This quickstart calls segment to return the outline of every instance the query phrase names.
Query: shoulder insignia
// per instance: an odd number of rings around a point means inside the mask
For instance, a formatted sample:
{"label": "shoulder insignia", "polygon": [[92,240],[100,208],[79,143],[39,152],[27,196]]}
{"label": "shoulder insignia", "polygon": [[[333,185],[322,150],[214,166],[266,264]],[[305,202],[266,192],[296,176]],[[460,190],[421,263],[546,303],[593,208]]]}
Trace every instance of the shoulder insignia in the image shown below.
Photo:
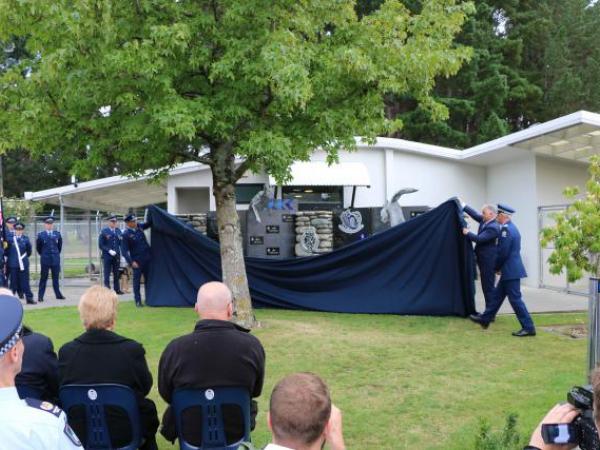
{"label": "shoulder insignia", "polygon": [[79,439],[68,423],[65,423],[64,432],[65,434],[74,445],[78,447],[82,447],[82,445]]}
{"label": "shoulder insignia", "polygon": [[30,407],[45,411],[52,414],[57,417],[60,417],[62,410],[57,406],[51,403],[46,401],[42,401],[38,399],[30,398],[26,398],[25,401]]}

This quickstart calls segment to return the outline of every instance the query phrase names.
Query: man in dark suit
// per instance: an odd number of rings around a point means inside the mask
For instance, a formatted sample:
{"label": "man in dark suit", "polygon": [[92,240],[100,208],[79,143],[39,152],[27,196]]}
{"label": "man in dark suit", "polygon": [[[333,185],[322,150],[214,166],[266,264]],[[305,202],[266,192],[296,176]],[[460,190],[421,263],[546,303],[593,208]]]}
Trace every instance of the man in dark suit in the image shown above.
{"label": "man in dark suit", "polygon": [[[68,384],[88,384],[115,383],[129,386],[136,394],[140,410],[143,444],[139,449],[150,450],[157,449],[155,436],[159,423],[155,404],[149,399],[145,398],[150,391],[153,380],[146,361],[144,348],[137,342],[119,335],[113,331],[115,323],[118,300],[116,293],[102,286],[92,286],[81,297],[79,305],[80,315],[86,331],[74,340],[64,345],[59,351],[59,377],[61,386]],[[117,409],[111,408],[108,412],[108,424],[113,447],[121,447],[130,440],[130,429],[128,419]],[[73,408],[68,414],[70,423],[82,442],[85,442],[85,421],[82,412]]]}
{"label": "man in dark suit", "polygon": [[508,296],[511,305],[521,325],[521,330],[511,333],[517,337],[535,336],[536,332],[534,324],[522,299],[520,288],[520,280],[527,276],[520,254],[521,242],[521,237],[517,227],[511,222],[511,217],[515,210],[507,205],[498,204],[498,215],[497,219],[501,226],[498,248],[498,253],[495,265],[495,272],[500,278],[493,297],[493,301],[480,316],[471,314],[470,318],[481,325],[484,329],[488,327],[500,308],[504,300]]}
{"label": "man in dark suit", "polygon": [[496,221],[497,211],[495,206],[486,204],[482,208],[481,214],[469,206],[464,204],[464,211],[477,222],[479,222],[479,226],[477,234],[472,232],[467,228],[463,228],[463,233],[470,241],[475,243],[475,253],[480,276],[481,285],[484,296],[486,309],[491,303],[494,289],[495,267],[497,252],[497,243],[500,232],[500,226]]}
{"label": "man in dark suit", "polygon": [[[175,339],[166,347],[159,362],[158,385],[160,394],[167,403],[171,403],[174,391],[179,388],[206,388],[230,386],[246,387],[251,397],[255,398],[261,395],[264,380],[265,358],[264,350],[259,340],[244,329],[231,322],[233,312],[232,295],[227,286],[219,282],[211,282],[203,285],[199,290],[195,309],[201,318],[192,333]],[[237,407],[224,408],[224,424],[227,443],[235,442],[243,437],[243,425],[241,413]],[[194,445],[200,446],[202,438],[201,422],[196,408],[190,408],[183,416],[183,433],[187,441]],[[177,438],[173,414],[170,407],[165,411],[161,433],[166,439],[173,441]],[[251,411],[253,429],[257,410],[256,402],[252,400]]]}

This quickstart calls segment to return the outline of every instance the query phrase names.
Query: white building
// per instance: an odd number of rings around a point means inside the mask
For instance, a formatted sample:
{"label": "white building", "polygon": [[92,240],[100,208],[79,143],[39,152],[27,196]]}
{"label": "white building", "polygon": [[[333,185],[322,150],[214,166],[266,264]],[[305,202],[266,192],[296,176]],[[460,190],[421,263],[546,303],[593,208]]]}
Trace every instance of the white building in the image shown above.
{"label": "white building", "polygon": [[[381,206],[401,187],[414,187],[420,191],[401,198],[402,204],[435,206],[455,195],[476,207],[488,203],[506,203],[517,210],[514,220],[521,232],[523,239],[522,255],[529,275],[526,284],[540,286],[544,269],[542,252],[539,244],[540,208],[566,203],[561,193],[566,186],[578,185],[583,188],[588,177],[587,168],[591,155],[600,153],[600,114],[580,111],[465,150],[459,150],[398,139],[380,138],[373,147],[359,142],[357,151],[340,153],[340,166],[327,168],[323,152],[315,151],[310,163],[295,164],[292,171],[294,179],[284,190],[284,195],[301,195],[318,199],[320,194],[329,201],[339,200],[345,207],[351,204],[353,186],[366,186],[356,188],[355,207]],[[111,177],[37,192],[27,192],[24,198],[70,207],[107,211],[124,212],[130,207],[141,207],[149,204],[166,202],[169,212],[181,214],[214,210],[215,202],[212,193],[212,177],[209,167],[194,163],[187,163],[173,169],[165,181],[150,183],[144,178]],[[247,208],[247,201],[264,183],[271,182],[266,174],[247,173],[239,182],[240,209]]]}

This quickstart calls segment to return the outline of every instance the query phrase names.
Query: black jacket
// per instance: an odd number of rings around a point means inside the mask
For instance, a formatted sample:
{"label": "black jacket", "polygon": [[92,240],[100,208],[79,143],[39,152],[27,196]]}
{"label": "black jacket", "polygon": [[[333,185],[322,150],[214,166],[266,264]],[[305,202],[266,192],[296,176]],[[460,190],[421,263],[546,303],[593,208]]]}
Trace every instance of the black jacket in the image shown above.
{"label": "black jacket", "polygon": [[32,389],[38,393],[39,399],[48,401],[52,403],[56,403],[58,398],[58,360],[51,340],[46,336],[35,332],[24,326],[23,342],[25,348],[24,352],[21,372],[16,376],[15,383],[19,389],[22,386]]}
{"label": "black jacket", "polygon": [[[170,404],[175,390],[181,388],[201,388],[231,386],[246,386],[252,398],[260,396],[263,387],[265,363],[265,353],[260,341],[246,330],[228,321],[216,320],[202,320],[197,323],[193,332],[175,339],[166,347],[159,362],[158,385],[160,394],[166,402]],[[241,436],[242,428],[239,414],[234,407],[230,413],[225,411],[224,423],[228,442],[234,441]],[[201,430],[191,412],[189,417],[184,417],[184,434],[191,444],[200,445]],[[169,440],[173,441],[177,437],[170,407],[165,411],[161,433]],[[256,414],[256,403],[253,401],[252,423]],[[194,426],[185,426],[188,422],[194,422]]]}
{"label": "black jacket", "polygon": [[[150,391],[153,381],[145,357],[145,351],[142,345],[135,341],[121,336],[109,330],[90,329],[72,341],[63,345],[59,351],[59,374],[60,384],[117,383],[130,387],[138,396],[142,425],[142,433],[145,439],[153,441],[159,424],[156,408],[153,402],[145,397]],[[127,422],[118,411],[111,411],[108,421],[114,446],[128,441],[130,436],[130,430]],[[69,422],[82,441],[85,442],[84,422],[77,414],[69,415]]]}

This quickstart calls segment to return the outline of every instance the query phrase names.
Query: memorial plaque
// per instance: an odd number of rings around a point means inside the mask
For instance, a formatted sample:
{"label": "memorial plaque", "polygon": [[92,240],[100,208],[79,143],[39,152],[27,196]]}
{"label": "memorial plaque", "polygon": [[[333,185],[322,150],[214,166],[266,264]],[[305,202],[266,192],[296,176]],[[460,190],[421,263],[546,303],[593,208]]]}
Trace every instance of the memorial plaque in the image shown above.
{"label": "memorial plaque", "polygon": [[250,245],[264,245],[264,237],[262,236],[251,236],[249,237],[250,241]]}
{"label": "memorial plaque", "polygon": [[278,247],[266,247],[266,255],[269,256],[279,256],[280,254],[280,248]]}
{"label": "memorial plaque", "polygon": [[290,214],[282,214],[281,219],[282,217],[282,222],[287,223],[293,223],[294,221],[294,215]]}
{"label": "memorial plaque", "polygon": [[280,232],[280,226],[278,225],[266,225],[265,229],[267,234],[279,234]]}

